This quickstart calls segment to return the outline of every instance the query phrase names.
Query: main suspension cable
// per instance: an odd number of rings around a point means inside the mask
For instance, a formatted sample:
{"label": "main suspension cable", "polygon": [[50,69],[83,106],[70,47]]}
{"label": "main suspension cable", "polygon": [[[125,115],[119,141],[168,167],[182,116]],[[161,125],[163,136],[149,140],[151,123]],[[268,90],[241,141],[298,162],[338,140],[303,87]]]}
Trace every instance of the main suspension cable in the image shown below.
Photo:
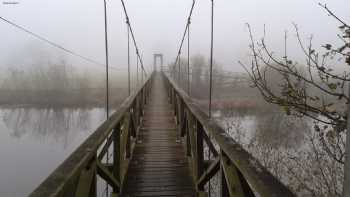
{"label": "main suspension cable", "polygon": [[[106,0],[104,0],[104,27],[105,49],[105,53],[106,77],[106,111],[107,119],[109,119],[109,79],[108,66],[109,62],[108,49],[108,37],[107,20]],[[107,158],[108,160],[108,157]]]}
{"label": "main suspension cable", "polygon": [[181,68],[180,67],[180,60],[181,52],[186,35],[187,31],[188,31],[191,19],[192,14],[194,9],[195,4],[195,0],[193,0],[189,15],[188,14],[187,22],[185,28],[180,44],[177,55],[174,65],[174,71],[176,71],[176,65],[178,65],[178,83],[180,83]]}
{"label": "main suspension cable", "polygon": [[138,57],[139,58],[141,67],[146,76],[147,76],[147,73],[145,69],[144,68],[142,57],[140,55],[139,48],[138,48],[134,33],[134,32],[130,23],[130,21],[126,8],[125,4],[123,0],[121,0],[121,1],[123,8],[125,16],[127,21],[128,27],[130,31],[134,45],[134,46],[136,49],[136,54]]}
{"label": "main suspension cable", "polygon": [[212,105],[211,107],[212,101],[212,79],[213,55],[213,35],[214,17],[214,0],[211,0],[211,40],[210,57],[210,80],[209,97],[209,118],[211,118],[212,112]]}
{"label": "main suspension cable", "polygon": [[189,96],[190,94],[190,26],[191,22],[189,19],[188,24],[187,39],[188,43],[187,41],[187,92]]}
{"label": "main suspension cable", "polygon": [[[107,9],[106,0],[104,0],[104,24],[105,42],[105,53],[106,71],[106,115],[107,121],[109,118],[109,80],[108,65],[109,61],[108,50],[108,38],[107,19]],[[109,188],[107,180],[105,184],[106,192],[106,197],[110,196],[109,195]],[[106,163],[108,164],[109,162],[109,150],[107,147]]]}
{"label": "main suspension cable", "polygon": [[[93,64],[105,67],[106,65],[97,61],[79,54],[56,43],[34,32],[29,30],[24,27],[13,22],[5,18],[0,16],[0,20],[30,35],[50,45],[63,51],[72,55],[80,58],[84,60]],[[117,69],[119,68],[113,67],[109,67],[109,69]]]}
{"label": "main suspension cable", "polygon": [[128,54],[128,95],[130,96],[131,91],[130,86],[130,32],[128,27],[127,30],[127,36],[128,34],[127,38],[128,36],[127,40],[128,39],[127,46],[128,50],[127,48]]}
{"label": "main suspension cable", "polygon": [[[211,0],[211,38],[210,55],[210,80],[209,97],[209,118],[211,118],[212,114],[212,78],[213,60],[213,35],[214,17],[214,0]],[[208,185],[208,189],[209,197],[211,197],[211,182],[209,179]],[[211,153],[209,149],[208,151],[208,157],[210,161],[211,159]],[[209,138],[211,138],[211,133],[209,133]]]}
{"label": "main suspension cable", "polygon": [[137,88],[139,85],[139,60],[137,55],[136,58],[136,64],[137,68],[136,72],[137,78]]}

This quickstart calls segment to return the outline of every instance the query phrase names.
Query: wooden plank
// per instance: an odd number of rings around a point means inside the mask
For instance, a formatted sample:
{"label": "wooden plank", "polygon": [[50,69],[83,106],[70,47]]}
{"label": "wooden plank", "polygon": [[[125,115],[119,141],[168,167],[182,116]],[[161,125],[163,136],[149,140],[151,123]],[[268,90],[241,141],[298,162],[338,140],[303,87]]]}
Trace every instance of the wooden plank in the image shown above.
{"label": "wooden plank", "polygon": [[136,187],[134,188],[143,187],[151,187],[155,185],[159,186],[160,187],[168,187],[177,186],[181,187],[183,186],[185,187],[189,185],[189,183],[188,181],[176,180],[158,180],[152,180],[154,181],[149,181],[129,182],[131,183]]}
{"label": "wooden plank", "polygon": [[158,74],[153,81],[150,97],[145,108],[145,116],[141,124],[141,128],[137,140],[128,172],[125,185],[123,189],[122,196],[195,196],[196,192],[185,151],[181,143],[177,137],[177,128],[174,116],[173,107],[170,105],[163,81]]}
{"label": "wooden plank", "polygon": [[186,191],[177,190],[175,191],[168,191],[150,192],[139,192],[131,193],[130,196],[135,197],[143,197],[150,196],[154,197],[163,196],[174,196],[189,197],[193,197],[194,195],[192,190]]}
{"label": "wooden plank", "polygon": [[187,191],[192,191],[193,193],[193,187],[184,185],[179,185],[161,186],[154,186],[156,185],[151,186],[147,186],[135,185],[134,189],[132,191],[128,191],[132,193],[143,192],[161,192],[178,191],[182,191],[180,192]]}

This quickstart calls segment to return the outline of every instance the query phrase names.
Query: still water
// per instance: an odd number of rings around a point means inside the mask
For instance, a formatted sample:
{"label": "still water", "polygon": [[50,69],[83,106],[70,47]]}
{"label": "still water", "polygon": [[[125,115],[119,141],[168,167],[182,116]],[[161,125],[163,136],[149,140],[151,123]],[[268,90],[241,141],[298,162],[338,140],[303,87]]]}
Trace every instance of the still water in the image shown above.
{"label": "still water", "polygon": [[105,119],[105,112],[102,108],[80,109],[47,109],[43,108],[39,109],[31,108],[14,108],[10,109],[0,109],[0,197],[21,197],[26,196],[42,182],[59,164],[83,142]]}
{"label": "still water", "polygon": [[[78,109],[70,109],[20,108],[0,109],[0,197],[22,197],[26,196],[33,190],[71,153],[105,120],[105,112],[103,108]],[[265,114],[263,117],[257,116],[231,115],[225,118],[220,116],[218,111],[216,115],[219,121],[222,125],[236,141],[242,144],[249,144],[250,141],[258,136],[257,128],[270,123],[278,117],[281,118],[281,115],[272,113],[271,117]],[[265,130],[277,132],[262,132],[263,136],[268,135],[272,135],[276,137],[279,130],[288,131],[292,129],[269,128],[264,126]],[[98,196],[102,196],[105,191],[103,182],[99,181],[98,188]],[[302,134],[296,141],[295,146],[301,142]],[[292,135],[286,139],[294,139]],[[274,139],[270,137],[264,137],[264,139]],[[296,134],[301,132],[287,132]],[[286,134],[282,133],[284,138]],[[278,119],[277,122],[282,121]]]}

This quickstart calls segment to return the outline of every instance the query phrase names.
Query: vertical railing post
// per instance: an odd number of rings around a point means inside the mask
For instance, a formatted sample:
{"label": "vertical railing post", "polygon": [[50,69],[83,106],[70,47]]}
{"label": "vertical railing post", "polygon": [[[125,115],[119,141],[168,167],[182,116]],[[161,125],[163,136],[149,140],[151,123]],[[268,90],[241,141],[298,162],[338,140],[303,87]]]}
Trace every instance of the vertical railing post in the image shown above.
{"label": "vertical railing post", "polygon": [[224,154],[224,153],[221,149],[220,151],[220,155],[219,155],[221,159],[220,160],[220,168],[221,184],[221,190],[220,188],[221,197],[228,197],[230,196],[229,191],[228,184],[226,180],[224,169],[224,166],[222,162],[225,162],[224,158],[223,160]]}
{"label": "vertical railing post", "polygon": [[[171,85],[170,90],[170,96],[171,100],[170,98],[170,102],[173,106],[174,102],[173,89],[173,88]],[[169,83],[170,83],[170,82],[169,81]]]}
{"label": "vertical railing post", "polygon": [[141,122],[141,118],[143,114],[143,110],[142,112],[143,109],[142,98],[141,92],[139,92],[137,96],[138,98],[139,105],[138,109],[139,123]]}
{"label": "vertical railing post", "polygon": [[154,74],[152,74],[151,78],[147,83],[147,89],[146,102],[147,102],[149,97],[151,93],[151,86],[153,82],[154,78]]}
{"label": "vertical railing post", "polygon": [[174,115],[176,119],[176,125],[178,120],[177,119],[178,110],[177,112],[177,98],[176,93],[177,92],[173,91],[174,104],[173,105],[174,111]]}
{"label": "vertical railing post", "polygon": [[144,103],[144,92],[143,88],[140,92],[141,105],[140,109],[141,117],[143,115]]}
{"label": "vertical railing post", "polygon": [[187,123],[186,118],[187,120],[185,105],[183,101],[182,100],[181,111],[182,116],[181,119],[181,125],[180,136],[183,137],[186,135],[187,129]]}
{"label": "vertical railing post", "polygon": [[125,155],[127,159],[129,159],[131,154],[131,146],[130,142],[131,143],[130,139],[131,135],[131,127],[130,127],[132,123],[131,124],[132,119],[131,121],[131,116],[130,111],[127,115],[127,120],[126,118],[127,122],[126,125],[124,125],[127,137],[126,135],[126,148],[125,152],[126,151]]}
{"label": "vertical railing post", "polygon": [[169,101],[171,105],[173,103],[172,92],[172,88],[170,84],[169,85],[169,81],[167,81],[168,87],[168,89]]}
{"label": "vertical railing post", "polygon": [[141,109],[142,111],[141,106],[141,104],[139,95],[137,95],[137,110],[136,108],[137,114],[137,128],[139,128],[141,124],[141,119],[142,113]]}
{"label": "vertical railing post", "polygon": [[239,170],[232,162],[222,150],[220,156],[221,160],[221,161],[220,165],[222,174],[222,189],[221,187],[222,196],[232,196],[249,197],[253,197],[255,196],[248,183]]}
{"label": "vertical railing post", "polygon": [[137,128],[135,120],[136,121],[135,111],[136,107],[136,101],[133,101],[132,105],[131,105],[132,107],[130,108],[130,112],[131,116],[130,114],[131,127],[130,125],[131,131],[131,136],[134,138],[136,138],[137,134]]}
{"label": "vertical railing post", "polygon": [[[120,125],[119,123],[114,127],[112,136],[113,138],[113,174],[116,179],[120,182],[120,163],[121,159],[120,146]],[[119,193],[118,188],[113,188],[113,192],[115,193]]]}
{"label": "vertical railing post", "polygon": [[191,133],[193,130],[193,126],[191,120],[190,121],[191,116],[189,111],[187,109],[186,111],[187,115],[185,116],[187,117],[185,121],[186,121],[187,125],[186,130],[186,152],[188,157],[191,157],[192,153],[191,155],[192,150],[191,143]]}
{"label": "vertical railing post", "polygon": [[[196,180],[199,180],[204,171],[204,160],[203,141],[203,128],[200,122],[197,119],[196,124],[196,158]],[[198,191],[202,191],[204,190],[204,186],[202,185],[198,185]]]}
{"label": "vertical railing post", "polygon": [[136,130],[139,126],[139,120],[140,122],[139,117],[139,106],[140,108],[139,104],[139,100],[138,97],[139,99],[138,95],[136,95],[135,102],[135,106],[134,110],[135,114],[135,117],[136,121],[135,119],[136,125],[135,124],[136,128]]}
{"label": "vertical railing post", "polygon": [[148,93],[148,82],[146,82],[143,88],[144,92],[144,97],[143,98],[145,106],[147,103],[147,98],[146,100]]}
{"label": "vertical railing post", "polygon": [[178,117],[177,115],[178,121],[178,133],[180,137],[182,137],[182,133],[183,119],[183,107],[181,98],[179,96],[178,103]]}
{"label": "vertical railing post", "polygon": [[143,104],[146,105],[147,104],[146,99],[147,90],[146,86],[147,88],[146,83],[144,87],[143,88],[143,92],[142,90],[143,94],[142,93],[143,97]]}
{"label": "vertical railing post", "polygon": [[[96,164],[95,162],[93,169],[94,167],[94,174],[92,180],[92,184],[91,182],[89,197],[97,197],[97,175]],[[95,154],[94,162],[95,161],[96,163],[97,158],[97,154]]]}
{"label": "vertical railing post", "polygon": [[220,170],[221,182],[221,186],[220,191],[221,195],[219,196],[224,197],[229,197],[229,193],[227,184],[226,179],[224,173],[223,167],[224,166],[220,165]]}
{"label": "vertical railing post", "polygon": [[138,97],[136,97],[135,108],[134,107],[135,115],[135,127],[137,134],[138,135],[140,123],[139,108]]}
{"label": "vertical railing post", "polygon": [[180,125],[181,123],[181,106],[180,108],[181,104],[181,99],[179,95],[177,97],[177,107],[176,105],[177,109],[177,124]]}
{"label": "vertical railing post", "polygon": [[177,97],[177,107],[176,105],[177,109],[177,123],[180,127],[181,123],[181,99],[179,94]]}

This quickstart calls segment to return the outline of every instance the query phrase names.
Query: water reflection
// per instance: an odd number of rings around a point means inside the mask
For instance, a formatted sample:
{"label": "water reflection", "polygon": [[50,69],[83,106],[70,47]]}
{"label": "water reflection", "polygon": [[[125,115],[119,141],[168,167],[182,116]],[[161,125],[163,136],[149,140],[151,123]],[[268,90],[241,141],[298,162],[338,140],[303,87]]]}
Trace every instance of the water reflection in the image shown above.
{"label": "water reflection", "polygon": [[286,115],[285,112],[275,110],[263,111],[264,112],[258,111],[256,113],[234,110],[236,111],[227,111],[222,112],[222,117],[218,120],[234,139],[239,143],[243,145],[247,145],[251,143],[258,143],[259,145],[268,146],[272,148],[298,148],[304,143],[305,137],[305,130],[311,128],[310,124],[307,120],[296,117]]}
{"label": "water reflection", "polygon": [[100,108],[86,109],[53,109],[17,108],[0,109],[0,196],[9,197],[19,197],[26,196],[39,184],[72,152],[92,133],[105,118],[105,114],[104,110]]}
{"label": "water reflection", "polygon": [[96,111],[98,114],[99,109],[53,109],[18,108],[12,109],[3,110],[2,119],[5,125],[10,132],[10,136],[17,138],[20,138],[26,135],[30,135],[35,138],[39,140],[54,140],[57,142],[59,142],[66,148],[70,140],[74,139],[78,131],[87,130],[91,129],[92,125],[91,118],[92,114],[96,115]]}
{"label": "water reflection", "polygon": [[272,148],[281,148],[279,147],[288,148],[297,148],[301,146],[304,142],[305,135],[306,131],[310,126],[305,119],[303,119],[291,116],[287,116],[284,112],[276,112],[274,113],[268,113],[264,115],[260,115],[256,116],[256,127],[254,137],[258,144],[263,145],[267,145]]}

